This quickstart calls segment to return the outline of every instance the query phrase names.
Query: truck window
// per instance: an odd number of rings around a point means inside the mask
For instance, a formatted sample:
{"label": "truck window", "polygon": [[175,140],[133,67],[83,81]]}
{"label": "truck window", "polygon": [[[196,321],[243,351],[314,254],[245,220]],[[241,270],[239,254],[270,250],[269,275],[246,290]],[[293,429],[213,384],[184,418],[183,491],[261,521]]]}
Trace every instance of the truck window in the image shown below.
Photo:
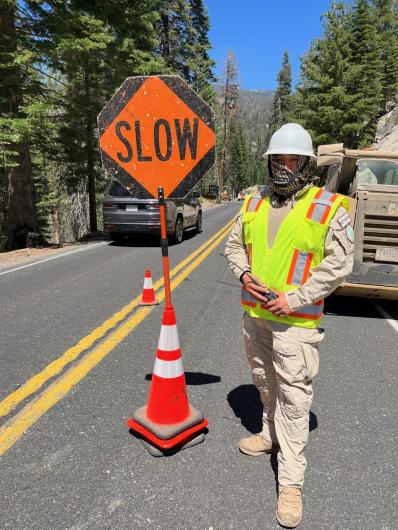
{"label": "truck window", "polygon": [[358,184],[371,185],[375,184],[382,185],[398,185],[398,162],[390,160],[360,159],[357,163],[357,172]]}

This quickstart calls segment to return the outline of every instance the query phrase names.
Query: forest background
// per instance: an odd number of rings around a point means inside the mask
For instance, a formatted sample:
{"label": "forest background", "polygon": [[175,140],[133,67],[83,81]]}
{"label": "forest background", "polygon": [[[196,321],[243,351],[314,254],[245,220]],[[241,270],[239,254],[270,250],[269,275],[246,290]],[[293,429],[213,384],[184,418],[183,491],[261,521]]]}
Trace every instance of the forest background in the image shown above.
{"label": "forest background", "polygon": [[0,0],[0,250],[21,248],[31,244],[62,243],[77,240],[102,228],[102,198],[108,178],[102,169],[98,147],[97,115],[126,77],[136,75],[179,74],[216,110],[217,164],[201,183],[201,192],[206,195],[211,183],[235,192],[266,180],[266,170],[262,155],[273,132],[287,121],[297,121],[310,130],[316,144],[342,142],[353,149],[373,143],[377,120],[396,105],[398,85],[398,16],[396,0],[356,0],[352,2],[332,2],[322,19],[323,32],[321,37],[314,40],[302,58],[299,84],[293,88],[288,49],[284,52],[275,90],[244,91],[240,89],[238,65],[232,49],[227,51],[221,79],[215,79],[209,38],[210,20],[203,0],[47,0]]}

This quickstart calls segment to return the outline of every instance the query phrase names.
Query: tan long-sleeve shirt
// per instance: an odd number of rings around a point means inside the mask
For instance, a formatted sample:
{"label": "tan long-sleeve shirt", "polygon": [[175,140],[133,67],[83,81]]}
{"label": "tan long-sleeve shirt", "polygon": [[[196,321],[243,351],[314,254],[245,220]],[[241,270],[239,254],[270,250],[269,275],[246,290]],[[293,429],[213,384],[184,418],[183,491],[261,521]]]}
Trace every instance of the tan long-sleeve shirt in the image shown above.
{"label": "tan long-sleeve shirt", "polygon": [[[333,292],[340,284],[344,282],[347,275],[351,272],[353,265],[353,249],[354,251],[351,223],[347,224],[347,212],[343,207],[339,207],[331,221],[325,240],[324,258],[320,264],[311,270],[311,275],[305,284],[294,290],[287,291],[287,298],[291,311],[296,311],[319,300],[324,298]],[[239,280],[242,275],[242,269],[250,272],[250,266],[246,252],[244,240],[242,217],[242,212],[240,212],[227,243],[225,252],[228,258],[237,264],[240,268],[230,264],[231,270]],[[271,248],[280,225],[285,217],[294,206],[294,200],[291,200],[283,206],[276,209],[270,204],[268,224],[268,246]]]}

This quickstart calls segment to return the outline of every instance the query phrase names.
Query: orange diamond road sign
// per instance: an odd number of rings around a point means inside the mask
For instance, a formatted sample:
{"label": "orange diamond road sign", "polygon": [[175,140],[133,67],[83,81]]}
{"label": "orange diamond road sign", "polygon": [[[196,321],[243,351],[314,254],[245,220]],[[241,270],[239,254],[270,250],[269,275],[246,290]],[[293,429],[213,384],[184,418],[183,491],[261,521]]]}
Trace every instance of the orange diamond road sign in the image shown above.
{"label": "orange diamond road sign", "polygon": [[178,76],[169,76],[145,77],[141,76],[128,78],[104,108],[98,117],[100,144],[103,165],[107,172],[127,188],[135,198],[156,198],[158,187],[163,187],[165,197],[182,198],[189,192],[213,165],[215,160],[215,139],[213,110]]}

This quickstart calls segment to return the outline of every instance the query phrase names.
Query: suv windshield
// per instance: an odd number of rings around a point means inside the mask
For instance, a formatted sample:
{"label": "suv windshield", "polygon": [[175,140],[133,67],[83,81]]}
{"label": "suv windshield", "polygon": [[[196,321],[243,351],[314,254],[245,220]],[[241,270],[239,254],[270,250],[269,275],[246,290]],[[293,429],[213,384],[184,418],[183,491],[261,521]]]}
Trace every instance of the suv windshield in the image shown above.
{"label": "suv windshield", "polygon": [[374,159],[361,159],[357,161],[357,169],[356,173],[358,180],[358,184],[370,185],[374,184],[377,185],[398,185],[398,161]]}
{"label": "suv windshield", "polygon": [[131,195],[127,188],[123,186],[117,181],[116,180],[112,180],[111,185],[110,185],[108,194],[112,197],[131,197]]}

